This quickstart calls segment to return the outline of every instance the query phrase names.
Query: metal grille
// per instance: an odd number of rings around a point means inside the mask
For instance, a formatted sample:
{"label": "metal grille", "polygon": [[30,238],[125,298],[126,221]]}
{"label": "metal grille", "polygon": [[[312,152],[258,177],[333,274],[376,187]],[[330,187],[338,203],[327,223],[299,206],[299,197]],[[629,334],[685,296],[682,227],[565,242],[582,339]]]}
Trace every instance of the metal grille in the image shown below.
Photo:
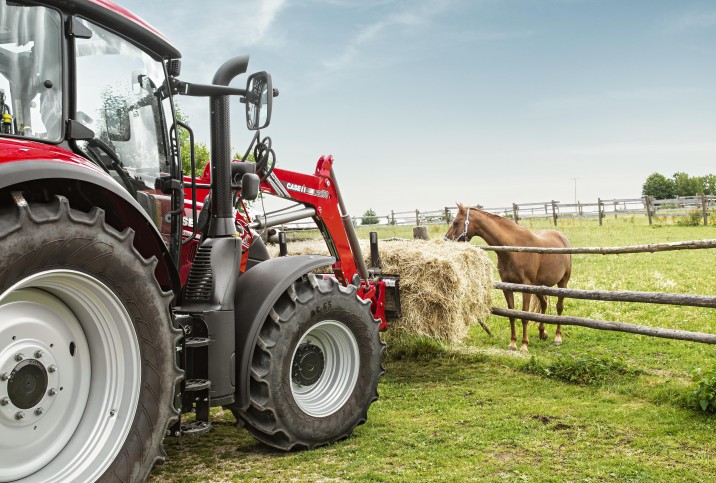
{"label": "metal grille", "polygon": [[211,252],[212,246],[201,246],[197,251],[187,279],[186,290],[186,300],[210,302],[213,283],[213,275],[211,267]]}

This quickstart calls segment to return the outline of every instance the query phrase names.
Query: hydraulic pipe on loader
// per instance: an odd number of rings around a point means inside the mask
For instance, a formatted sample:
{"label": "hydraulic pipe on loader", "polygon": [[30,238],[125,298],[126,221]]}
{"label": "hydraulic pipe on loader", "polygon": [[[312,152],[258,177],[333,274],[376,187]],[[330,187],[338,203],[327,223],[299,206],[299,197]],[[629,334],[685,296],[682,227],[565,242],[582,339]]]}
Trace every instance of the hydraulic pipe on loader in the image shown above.
{"label": "hydraulic pipe on loader", "polygon": [[286,213],[277,214],[273,215],[255,216],[253,222],[251,222],[249,226],[256,229],[261,229],[295,221],[315,216],[316,212],[316,209],[312,207],[308,207],[302,209]]}
{"label": "hydraulic pipe on loader", "polygon": [[[369,280],[368,270],[363,257],[359,241],[351,220],[350,216],[347,211],[333,168],[331,167],[330,175],[334,182],[334,187],[336,194],[342,222],[347,235],[354,261],[358,270],[359,276],[364,280]],[[350,281],[355,284],[356,281],[352,280]],[[359,281],[357,285],[361,284]]]}

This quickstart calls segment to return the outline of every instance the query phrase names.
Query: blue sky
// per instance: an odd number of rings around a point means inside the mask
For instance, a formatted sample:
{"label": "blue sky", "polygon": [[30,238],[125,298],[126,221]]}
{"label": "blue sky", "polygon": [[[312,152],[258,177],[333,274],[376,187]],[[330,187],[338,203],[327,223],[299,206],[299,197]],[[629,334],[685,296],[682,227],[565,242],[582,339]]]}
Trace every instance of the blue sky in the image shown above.
{"label": "blue sky", "polygon": [[[183,53],[183,80],[209,83],[219,65],[233,55],[250,53],[249,71],[268,70],[281,94],[275,99],[272,124],[264,133],[272,137],[281,167],[311,173],[320,154],[331,153],[336,159],[335,169],[350,212],[358,216],[370,207],[382,215],[392,210],[433,210],[459,202],[495,207],[517,202],[574,201],[575,178],[578,199],[582,202],[639,196],[644,179],[655,170],[669,176],[679,170],[696,176],[716,172],[716,3],[707,1],[625,0],[355,0],[205,0],[201,2],[118,0],[167,35]],[[181,103],[200,139],[208,142],[208,101],[182,98]],[[241,152],[250,139],[243,125],[241,104],[233,103],[232,143]]]}

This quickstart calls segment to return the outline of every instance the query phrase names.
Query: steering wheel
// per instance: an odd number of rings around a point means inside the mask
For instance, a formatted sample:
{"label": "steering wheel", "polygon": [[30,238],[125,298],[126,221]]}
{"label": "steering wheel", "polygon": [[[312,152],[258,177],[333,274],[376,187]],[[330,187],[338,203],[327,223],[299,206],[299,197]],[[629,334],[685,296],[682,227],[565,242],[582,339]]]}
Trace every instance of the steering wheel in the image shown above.
{"label": "steering wheel", "polygon": [[257,167],[257,172],[260,176],[260,182],[263,183],[271,174],[275,166],[276,160],[276,156],[274,151],[272,148],[272,142],[270,137],[266,136],[254,147],[254,157]]}

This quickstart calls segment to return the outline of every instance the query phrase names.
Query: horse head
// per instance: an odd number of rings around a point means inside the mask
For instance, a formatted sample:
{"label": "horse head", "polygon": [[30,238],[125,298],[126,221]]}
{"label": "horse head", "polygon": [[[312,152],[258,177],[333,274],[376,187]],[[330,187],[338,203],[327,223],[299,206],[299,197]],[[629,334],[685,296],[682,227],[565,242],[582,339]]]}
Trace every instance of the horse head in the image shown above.
{"label": "horse head", "polygon": [[457,204],[458,212],[447,232],[444,238],[447,241],[459,241],[470,242],[471,237],[468,232],[470,222],[469,218],[470,208],[458,203]]}

